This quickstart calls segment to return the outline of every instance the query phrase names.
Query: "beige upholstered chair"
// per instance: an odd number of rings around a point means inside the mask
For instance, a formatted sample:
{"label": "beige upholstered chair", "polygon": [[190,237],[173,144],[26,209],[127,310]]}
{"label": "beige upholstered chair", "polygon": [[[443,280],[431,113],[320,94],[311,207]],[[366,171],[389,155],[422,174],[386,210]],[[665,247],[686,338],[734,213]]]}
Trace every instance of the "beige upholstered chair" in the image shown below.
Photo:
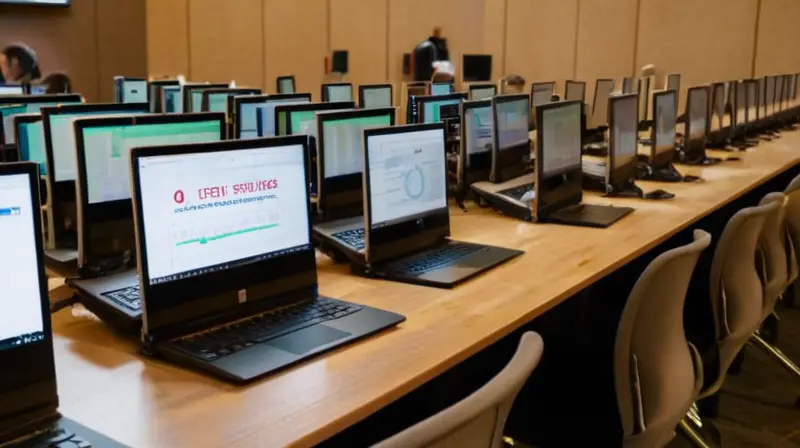
{"label": "beige upholstered chair", "polygon": [[710,274],[710,294],[719,361],[719,368],[714,372],[705,371],[705,375],[715,375],[709,386],[700,393],[700,398],[711,396],[719,390],[725,378],[728,369],[744,345],[758,329],[763,319],[764,291],[758,273],[761,267],[756,265],[756,251],[766,220],[782,206],[777,202],[768,202],[754,207],[745,208],[737,212],[725,226],[715,251]]}
{"label": "beige upholstered chair", "polygon": [[505,423],[517,394],[539,361],[543,351],[543,341],[537,333],[526,332],[522,337],[516,352],[507,366],[483,387],[458,403],[443,411],[375,445],[379,448],[440,447],[478,448],[497,448],[501,446]]}
{"label": "beige upholstered chair", "polygon": [[623,430],[623,446],[627,448],[656,448],[665,446],[675,435],[675,429],[688,412],[702,386],[702,362],[698,352],[686,339],[683,323],[683,311],[688,286],[701,252],[709,246],[712,236],[701,230],[695,230],[693,243],[663,253],[650,263],[636,283],[629,296],[619,324],[615,343],[614,366],[615,387]]}
{"label": "beige upholstered chair", "polygon": [[797,251],[800,250],[800,176],[797,176],[789,185],[784,192],[786,197],[784,205],[785,209],[788,239],[787,237],[787,246],[789,269],[789,276],[788,281],[790,285],[794,283],[795,295],[795,300],[800,302],[800,282],[795,282],[800,274],[800,268],[798,265],[798,255]]}

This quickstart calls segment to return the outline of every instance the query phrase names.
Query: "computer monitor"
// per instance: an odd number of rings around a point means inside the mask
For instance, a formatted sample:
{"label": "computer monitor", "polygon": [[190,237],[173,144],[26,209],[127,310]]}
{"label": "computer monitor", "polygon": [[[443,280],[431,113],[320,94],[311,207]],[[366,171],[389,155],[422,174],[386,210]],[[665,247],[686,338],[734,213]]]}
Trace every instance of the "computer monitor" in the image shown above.
{"label": "computer monitor", "polygon": [[[286,135],[307,135],[316,138],[317,132],[317,123],[316,114],[320,112],[342,111],[353,109],[357,106],[351,100],[346,102],[317,103],[277,105],[276,109],[276,113],[279,117],[282,112],[285,114]],[[316,145],[311,145],[312,150],[316,148]]]}
{"label": "computer monitor", "polygon": [[364,130],[395,125],[395,108],[384,108],[366,109],[332,112],[321,112],[317,114],[318,170],[318,204],[325,220],[361,215],[363,209],[363,192],[362,188],[363,170],[363,140]]}
{"label": "computer monitor", "polygon": [[635,84],[632,77],[625,77],[622,79],[621,88],[621,93],[624,94],[632,93],[638,89],[638,88]]}
{"label": "computer monitor", "polygon": [[0,95],[22,95],[26,93],[24,89],[23,85],[6,84],[0,84]]}
{"label": "computer monitor", "polygon": [[427,95],[429,82],[424,81],[407,82],[405,86],[406,124],[414,123],[418,122],[419,116],[419,112],[417,106],[416,97]]}
{"label": "computer monitor", "polygon": [[649,101],[652,91],[652,77],[647,76],[638,79],[636,92],[639,92],[639,106],[638,110],[639,118],[639,122],[648,120],[648,113]]}
{"label": "computer monitor", "polygon": [[785,91],[784,93],[785,86],[788,87],[788,85],[784,83],[785,78],[784,74],[776,77],[775,86],[775,113],[784,111],[785,99]]}
{"label": "computer monitor", "polygon": [[118,103],[139,103],[148,102],[148,87],[147,80],[143,78],[114,77]]}
{"label": "computer monitor", "polygon": [[769,118],[774,114],[775,110],[775,87],[776,80],[774,76],[768,76],[764,78],[765,90],[762,98],[762,102],[763,106],[762,109],[763,113],[762,118]]}
{"label": "computer monitor", "polygon": [[321,85],[321,94],[323,102],[331,102],[354,101],[352,83],[327,83]]}
{"label": "computer monitor", "polygon": [[[243,303],[253,307],[266,297],[274,300],[274,294],[260,295],[259,290],[276,291],[276,279],[290,281],[293,287],[302,288],[307,281],[309,289],[316,283],[314,250],[311,241],[309,194],[306,175],[306,137],[283,137],[270,139],[211,143],[134,149],[131,154],[133,193],[141,292],[144,299],[143,332],[153,334],[172,325],[184,324],[202,317],[240,309]],[[220,294],[220,290],[240,289],[238,295]]]}
{"label": "computer monitor", "polygon": [[651,149],[650,164],[653,168],[658,169],[668,168],[675,158],[675,150],[677,115],[677,91],[673,90],[656,91],[653,96],[653,117],[654,123],[651,132],[652,145]]}
{"label": "computer monitor", "polygon": [[[268,106],[273,108],[279,105],[286,104],[301,104],[311,102],[311,94],[278,94],[276,95],[252,95],[236,96],[232,97],[233,123],[233,128],[232,135],[234,139],[253,139],[259,137],[259,113],[257,109]],[[276,117],[272,120],[279,120],[280,116],[273,111],[268,110],[261,113],[269,115],[270,113]],[[281,132],[282,127],[272,129],[272,132],[281,135],[288,135],[284,132]],[[271,130],[269,126],[265,126],[261,125],[269,132]],[[267,115],[260,118],[269,118]]]}
{"label": "computer monitor", "polygon": [[393,107],[393,89],[391,84],[378,84],[374,85],[359,85],[359,108],[374,108]]}
{"label": "computer monitor", "polygon": [[689,89],[687,96],[687,117],[684,135],[684,151],[687,161],[697,160],[705,157],[709,100],[710,86],[697,86]]}
{"label": "computer monitor", "polygon": [[531,84],[531,108],[534,109],[538,106],[549,103],[554,95],[556,82],[552,81],[550,82],[535,82]]}
{"label": "computer monitor", "polygon": [[491,80],[492,66],[492,56],[490,55],[465,54],[462,58],[463,72],[463,82],[483,82]]}
{"label": "computer monitor", "polygon": [[481,100],[490,99],[497,94],[497,85],[490,83],[484,84],[470,84],[469,87],[468,96],[470,100]]}
{"label": "computer monitor", "polygon": [[55,412],[58,405],[47,282],[44,270],[41,215],[39,207],[39,178],[37,169],[33,163],[17,163],[13,164],[0,164],[0,246],[6,256],[0,257],[0,353],[0,365],[4,366],[0,380],[0,433],[6,433],[20,428],[8,426],[41,419],[43,413]]}
{"label": "computer monitor", "polygon": [[202,97],[201,102],[201,111],[208,112],[221,112],[227,115],[230,111],[229,98],[236,96],[259,95],[262,93],[260,89],[242,88],[216,88],[212,89],[206,89],[201,92]]}
{"label": "computer monitor", "polygon": [[14,124],[17,146],[18,160],[23,161],[29,161],[38,164],[40,175],[46,175],[46,154],[44,140],[44,131],[41,116],[41,114],[34,113],[32,114],[23,114],[15,116],[14,120]]}
{"label": "computer monitor", "polygon": [[618,190],[631,182],[637,177],[638,147],[638,93],[613,96],[609,101],[609,127],[610,131],[609,142],[609,158],[606,173],[606,183]]}
{"label": "computer monitor", "polygon": [[437,96],[448,95],[453,93],[453,84],[449,82],[443,83],[439,83],[433,82],[435,83],[431,83],[430,90],[430,96]]}
{"label": "computer monitor", "polygon": [[708,132],[716,132],[723,128],[723,124],[725,113],[725,83],[719,82],[721,83],[713,83],[710,88],[711,98],[709,112],[707,119]]}
{"label": "computer monitor", "polygon": [[168,86],[180,88],[180,81],[176,79],[174,80],[160,80],[150,81],[148,85],[149,93],[148,91],[151,112],[156,113],[164,112],[163,107],[163,91],[164,87]]}
{"label": "computer monitor", "polygon": [[578,101],[585,102],[585,95],[586,83],[582,81],[567,80],[565,84],[565,101]]}
{"label": "computer monitor", "polygon": [[[135,255],[130,176],[130,153],[132,148],[201,143],[224,140],[226,123],[224,113],[210,113],[114,117],[82,119],[75,121],[76,146],[79,195],[78,195],[80,227],[78,238],[79,255],[78,262],[79,267],[93,266],[96,260],[127,251]],[[173,197],[176,204],[180,204],[179,200]]]}
{"label": "computer monitor", "polygon": [[182,87],[182,104],[183,102],[182,110],[185,112],[201,112],[202,108],[203,90],[211,89],[228,88],[229,84],[210,84],[207,83],[203,84],[184,84]]}
{"label": "computer monitor", "polygon": [[745,121],[748,125],[747,130],[749,131],[753,130],[751,124],[755,122],[759,117],[758,112],[759,102],[758,98],[759,94],[758,86],[759,82],[754,79],[745,80],[745,90],[746,96],[745,101],[746,113],[746,117]]}
{"label": "computer monitor", "polygon": [[161,89],[162,93],[162,106],[161,110],[165,113],[183,113],[182,89],[181,86],[165,86]]}
{"label": "computer monitor", "polygon": [[529,107],[530,101],[528,94],[499,95],[492,99],[491,108],[493,128],[493,135],[492,166],[490,174],[490,181],[500,183],[521,176],[529,171],[530,150],[530,140],[528,127],[530,111]]}
{"label": "computer monitor", "polygon": [[681,74],[667,74],[666,81],[665,90],[673,90],[680,93],[681,78]]}
{"label": "computer monitor", "polygon": [[15,137],[13,121],[16,115],[32,113],[38,113],[44,107],[49,107],[56,106],[60,104],[74,104],[81,103],[84,99],[78,94],[59,94],[55,95],[27,96],[10,96],[0,97],[0,138],[0,146],[4,145],[11,145],[15,144]]}
{"label": "computer monitor", "polygon": [[[419,115],[419,121],[422,123],[433,123],[442,121],[447,118],[455,118],[459,112],[456,112],[456,116],[453,116],[453,108],[459,110],[461,101],[466,100],[466,94],[460,93],[444,95],[421,96],[416,98]],[[447,106],[451,106],[449,109]]]}
{"label": "computer monitor", "polygon": [[579,101],[550,103],[536,108],[538,126],[537,130],[535,191],[534,208],[535,219],[540,221],[541,217],[566,205],[581,203],[582,195],[582,144],[581,119],[583,104]]}
{"label": "computer monitor", "polygon": [[366,263],[375,263],[418,251],[440,238],[446,237],[449,233],[449,214],[447,200],[447,180],[444,125],[440,123],[372,129],[364,132],[364,162],[365,170],[364,183],[366,203],[365,212],[365,240],[368,246],[365,255]]}
{"label": "computer monitor", "polygon": [[296,93],[296,89],[295,78],[293,75],[288,75],[284,76],[280,76],[276,78],[276,89],[279,94],[292,94]]}
{"label": "computer monitor", "polygon": [[[255,107],[256,119],[256,130],[259,137],[267,137],[276,136],[281,127],[279,122],[281,118],[276,116],[275,107],[282,104],[301,104],[310,102],[310,94],[280,94],[276,95],[269,95],[260,103]],[[248,119],[251,113],[248,105],[248,110],[243,111],[243,118]]]}
{"label": "computer monitor", "polygon": [[742,80],[737,82],[736,83],[736,99],[735,103],[736,107],[735,117],[735,123],[738,128],[745,129],[747,122],[748,115],[747,80]]}
{"label": "computer monitor", "polygon": [[461,125],[460,156],[459,160],[460,166],[459,171],[463,184],[468,185],[472,183],[489,180],[492,161],[493,135],[492,108],[490,98],[484,100],[464,101],[461,106]]}
{"label": "computer monitor", "polygon": [[612,79],[597,79],[595,88],[592,111],[589,128],[594,129],[605,127],[608,123],[609,99],[615,87],[615,81]]}

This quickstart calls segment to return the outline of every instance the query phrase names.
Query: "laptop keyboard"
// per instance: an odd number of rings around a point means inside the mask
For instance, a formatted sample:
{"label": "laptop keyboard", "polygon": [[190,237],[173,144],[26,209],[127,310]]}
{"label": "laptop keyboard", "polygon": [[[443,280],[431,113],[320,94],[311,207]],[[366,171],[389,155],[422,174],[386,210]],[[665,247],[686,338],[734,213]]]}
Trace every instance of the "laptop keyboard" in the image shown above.
{"label": "laptop keyboard", "polygon": [[332,236],[337,239],[356,249],[360,250],[365,248],[364,233],[363,227],[358,229],[353,229],[333,234]]}
{"label": "laptop keyboard", "polygon": [[206,361],[212,361],[257,344],[262,343],[307,327],[343,317],[361,310],[360,306],[350,303],[338,301],[320,297],[314,300],[297,304],[241,321],[200,334],[190,336],[172,341],[173,345],[190,356]]}
{"label": "laptop keyboard", "polygon": [[512,198],[516,200],[520,200],[526,193],[534,189],[534,184],[526,184],[522,185],[508,189],[499,191],[499,194],[507,196]]}
{"label": "laptop keyboard", "polygon": [[141,311],[141,302],[139,292],[139,284],[114,291],[103,293],[102,296],[109,299],[115,303],[133,311]]}
{"label": "laptop keyboard", "polygon": [[90,448],[93,446],[87,441],[82,439],[66,429],[55,427],[22,441],[18,444],[12,445],[17,448]]}
{"label": "laptop keyboard", "polygon": [[427,252],[424,257],[390,267],[392,271],[402,272],[407,275],[418,276],[434,270],[449,266],[466,257],[479,252],[488,251],[490,248],[483,246],[451,243],[444,246],[437,250],[431,252]]}

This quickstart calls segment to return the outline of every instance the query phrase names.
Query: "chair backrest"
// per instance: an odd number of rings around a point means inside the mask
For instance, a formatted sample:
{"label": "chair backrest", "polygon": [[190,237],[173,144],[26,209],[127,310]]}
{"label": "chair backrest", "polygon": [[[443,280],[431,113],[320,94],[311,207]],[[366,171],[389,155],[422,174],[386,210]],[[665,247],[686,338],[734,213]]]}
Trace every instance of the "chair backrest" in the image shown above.
{"label": "chair backrest", "polygon": [[543,341],[537,333],[527,332],[522,335],[520,343],[514,356],[504,369],[480,389],[458,403],[423,421],[375,445],[380,448],[432,447],[497,448],[501,446],[504,426],[514,400],[528,377],[540,360],[543,350]]}
{"label": "chair backrest", "polygon": [[787,233],[787,257],[789,264],[789,281],[795,280],[800,273],[800,266],[798,265],[797,250],[800,249],[800,174],[790,182],[784,193],[786,197],[784,206],[786,215]]}
{"label": "chair backrest", "polygon": [[623,430],[624,446],[662,446],[672,437],[675,428],[688,411],[699,390],[700,380],[697,375],[693,353],[686,338],[683,323],[684,304],[689,283],[701,252],[709,246],[712,236],[703,230],[695,230],[693,243],[664,252],[653,260],[642,274],[632,289],[621,317],[615,342],[614,365],[615,386]]}
{"label": "chair backrest", "polygon": [[764,294],[756,263],[756,249],[766,218],[781,205],[775,201],[764,204],[739,210],[727,223],[717,245],[711,267],[709,285],[715,332],[719,354],[719,372],[704,372],[708,375],[715,375],[715,379],[711,387],[703,391],[704,396],[720,386],[728,368],[744,344],[757,329],[762,321],[763,298]]}
{"label": "chair backrest", "polygon": [[777,202],[777,207],[766,216],[759,240],[759,249],[761,253],[763,262],[763,275],[764,293],[762,311],[762,320],[772,313],[776,302],[787,286],[788,273],[787,258],[787,251],[785,246],[786,224],[785,219],[786,215],[784,206],[785,194],[778,192],[774,192],[766,195],[759,204],[763,205]]}

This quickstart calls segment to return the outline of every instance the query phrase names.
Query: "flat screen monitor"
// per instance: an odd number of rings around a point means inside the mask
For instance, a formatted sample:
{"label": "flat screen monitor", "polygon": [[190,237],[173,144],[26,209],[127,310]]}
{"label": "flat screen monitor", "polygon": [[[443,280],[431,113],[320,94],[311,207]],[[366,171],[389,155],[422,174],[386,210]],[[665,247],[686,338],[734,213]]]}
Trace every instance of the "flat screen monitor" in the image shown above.
{"label": "flat screen monitor", "polygon": [[585,91],[586,83],[581,81],[566,80],[565,89],[565,101],[578,101],[585,102]]}
{"label": "flat screen monitor", "polygon": [[353,101],[353,91],[352,84],[348,83],[331,83],[322,85],[322,96],[323,102],[332,102]]}
{"label": "flat screen monitor", "polygon": [[466,82],[475,82],[490,81],[491,79],[492,67],[492,56],[490,55],[465,54],[462,59],[463,65],[463,80]]}
{"label": "flat screen monitor", "polygon": [[497,86],[494,84],[473,84],[469,86],[469,100],[481,100],[490,99],[497,94]]}
{"label": "flat screen monitor", "polygon": [[359,108],[374,108],[393,107],[393,92],[392,85],[388,84],[383,84],[379,85],[365,85],[359,86]]}
{"label": "flat screen monitor", "polygon": [[616,187],[626,184],[636,178],[637,172],[638,148],[638,94],[628,94],[610,98],[610,128],[609,161],[610,169],[607,170],[607,183]]}

